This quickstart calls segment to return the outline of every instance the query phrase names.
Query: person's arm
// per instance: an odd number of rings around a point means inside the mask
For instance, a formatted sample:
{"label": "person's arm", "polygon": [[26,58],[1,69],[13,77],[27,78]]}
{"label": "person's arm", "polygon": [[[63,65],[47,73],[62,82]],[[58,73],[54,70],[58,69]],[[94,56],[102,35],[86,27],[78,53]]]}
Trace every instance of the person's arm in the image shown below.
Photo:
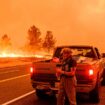
{"label": "person's arm", "polygon": [[75,75],[76,67],[72,67],[69,72],[63,71],[61,69],[57,69],[57,73],[59,76],[63,74],[64,75],[70,76],[74,76]]}
{"label": "person's arm", "polygon": [[62,70],[62,74],[69,76],[74,76],[75,75],[76,67],[72,67],[69,72],[63,71]]}
{"label": "person's arm", "polygon": [[74,76],[76,71],[76,66],[77,64],[75,60],[73,60],[72,65],[72,67],[70,67],[70,71],[68,72],[69,71],[64,71],[60,69],[57,70],[57,72],[59,75],[63,75],[61,74],[69,76]]}
{"label": "person's arm", "polygon": [[[70,71],[69,72],[63,71],[62,74],[69,76],[74,76],[76,71],[76,66],[77,64],[75,60],[73,60],[72,63],[72,67],[70,67]],[[71,66],[71,63],[70,64]]]}
{"label": "person's arm", "polygon": [[62,75],[63,72],[62,69],[58,68],[56,68],[56,75],[58,78],[61,74]]}

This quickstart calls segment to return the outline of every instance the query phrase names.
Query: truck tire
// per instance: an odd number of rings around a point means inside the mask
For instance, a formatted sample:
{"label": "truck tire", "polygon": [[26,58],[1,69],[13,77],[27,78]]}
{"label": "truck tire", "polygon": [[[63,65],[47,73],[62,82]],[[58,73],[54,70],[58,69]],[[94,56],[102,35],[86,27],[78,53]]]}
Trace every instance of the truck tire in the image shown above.
{"label": "truck tire", "polygon": [[36,96],[41,99],[43,99],[48,95],[46,94],[45,94],[44,90],[42,90],[36,89]]}
{"label": "truck tire", "polygon": [[98,79],[97,82],[97,83],[94,89],[95,90],[92,90],[89,94],[89,98],[91,102],[93,102],[98,103],[100,100],[100,83]]}

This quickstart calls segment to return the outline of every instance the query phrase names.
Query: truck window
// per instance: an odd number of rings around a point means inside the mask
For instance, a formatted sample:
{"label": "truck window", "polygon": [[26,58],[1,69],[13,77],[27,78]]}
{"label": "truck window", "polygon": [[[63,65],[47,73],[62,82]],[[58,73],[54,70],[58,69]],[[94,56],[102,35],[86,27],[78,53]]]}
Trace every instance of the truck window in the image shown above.
{"label": "truck window", "polygon": [[95,48],[96,53],[99,59],[101,56],[97,48]]}
{"label": "truck window", "polygon": [[[70,47],[72,51],[72,55],[74,56],[78,56],[79,57],[80,56],[92,58],[96,58],[96,55],[91,47],[82,47],[78,46],[80,47],[75,46],[73,47],[74,46]],[[61,57],[61,53],[60,53],[63,47],[58,47],[55,51],[54,55],[52,56],[55,57],[60,58]]]}

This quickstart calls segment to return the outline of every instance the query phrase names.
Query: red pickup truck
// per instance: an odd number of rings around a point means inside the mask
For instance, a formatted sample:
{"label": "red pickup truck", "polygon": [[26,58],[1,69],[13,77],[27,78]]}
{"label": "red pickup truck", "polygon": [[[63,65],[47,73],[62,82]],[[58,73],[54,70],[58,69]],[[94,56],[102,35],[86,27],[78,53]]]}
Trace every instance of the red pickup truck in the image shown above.
{"label": "red pickup truck", "polygon": [[55,68],[58,64],[55,62],[52,61],[55,59],[60,57],[60,53],[63,47],[68,47],[72,49],[74,59],[76,59],[77,63],[76,75],[77,81],[77,85],[76,89],[77,93],[84,93],[88,94],[91,100],[95,102],[99,102],[100,100],[100,91],[101,83],[102,81],[104,85],[105,83],[105,61],[101,56],[97,48],[92,46],[80,46],[74,45],[72,46],[60,46],[55,49],[53,54],[52,59],[42,61],[38,62],[33,62],[30,68],[31,74],[31,80],[32,86],[36,91],[36,95],[40,98],[44,97],[44,95],[49,94],[57,94],[58,90],[59,82],[59,78],[56,77],[55,72]]}

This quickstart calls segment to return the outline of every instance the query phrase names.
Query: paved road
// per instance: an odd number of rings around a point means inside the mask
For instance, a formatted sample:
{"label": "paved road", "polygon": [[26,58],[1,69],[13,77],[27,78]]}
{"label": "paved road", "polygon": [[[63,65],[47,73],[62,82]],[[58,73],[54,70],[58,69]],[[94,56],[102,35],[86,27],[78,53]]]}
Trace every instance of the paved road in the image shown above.
{"label": "paved road", "polygon": [[[56,105],[56,98],[48,97],[47,97],[42,100],[43,99],[38,99],[36,95],[34,93],[32,94],[27,96],[21,99],[10,104],[8,105]],[[105,87],[102,87],[102,91],[101,100],[99,103],[94,103],[90,102],[87,96],[82,95],[78,95],[77,100],[77,105],[105,105],[105,93],[104,95],[105,91]]]}
{"label": "paved road", "polygon": [[[23,65],[25,66],[19,66],[6,68],[0,69],[0,105],[56,105],[56,98],[54,98],[48,97],[43,100],[37,98],[33,89],[30,82],[30,76],[28,67],[30,66],[26,65]],[[103,86],[102,85],[101,95],[101,99],[100,103],[97,104],[89,102],[88,97],[83,95],[79,95],[77,98],[78,105],[105,105],[105,87]]]}

